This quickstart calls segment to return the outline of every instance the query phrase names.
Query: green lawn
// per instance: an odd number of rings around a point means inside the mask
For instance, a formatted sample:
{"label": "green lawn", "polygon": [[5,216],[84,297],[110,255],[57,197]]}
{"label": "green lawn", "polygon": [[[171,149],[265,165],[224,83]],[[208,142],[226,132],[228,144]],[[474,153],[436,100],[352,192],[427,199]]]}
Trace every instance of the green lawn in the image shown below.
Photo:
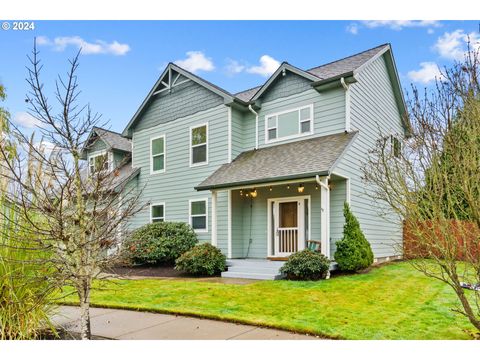
{"label": "green lawn", "polygon": [[[245,285],[237,285],[187,280],[122,280],[98,281],[92,295],[92,305],[97,306],[147,310],[165,313],[175,313],[261,325],[321,335],[334,338],[355,339],[470,339],[473,328],[463,317],[449,310],[456,304],[455,296],[449,287],[438,281],[430,279],[417,272],[406,262],[379,267],[366,274],[336,277],[329,280],[316,282],[262,281]],[[71,297],[64,300],[71,304],[75,303],[75,297]]]}

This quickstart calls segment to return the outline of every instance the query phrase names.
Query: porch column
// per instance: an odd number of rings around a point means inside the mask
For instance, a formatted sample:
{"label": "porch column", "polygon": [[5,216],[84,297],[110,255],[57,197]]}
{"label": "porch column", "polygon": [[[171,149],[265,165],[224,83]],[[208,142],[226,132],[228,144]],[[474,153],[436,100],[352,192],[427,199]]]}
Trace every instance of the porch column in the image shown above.
{"label": "porch column", "polygon": [[227,256],[229,259],[232,258],[232,190],[228,189],[228,195],[227,216]]}
{"label": "porch column", "polygon": [[211,243],[213,246],[217,246],[217,195],[217,191],[213,190],[212,190],[211,194],[212,210],[212,215],[211,224],[212,228],[211,233]]}
{"label": "porch column", "polygon": [[328,184],[328,177],[323,177],[321,181],[317,176],[317,181],[321,187],[321,244],[322,242],[321,249],[322,254],[330,258],[330,190]]}

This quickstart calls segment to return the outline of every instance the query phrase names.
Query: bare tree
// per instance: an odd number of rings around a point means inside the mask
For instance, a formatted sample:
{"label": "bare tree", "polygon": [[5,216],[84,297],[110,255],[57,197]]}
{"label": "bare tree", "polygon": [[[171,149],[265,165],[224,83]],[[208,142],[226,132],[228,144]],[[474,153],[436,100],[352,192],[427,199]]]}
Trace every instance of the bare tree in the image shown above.
{"label": "bare tree", "polygon": [[426,275],[447,283],[454,291],[459,301],[458,306],[453,310],[466,316],[472,325],[480,330],[480,291],[467,290],[465,283],[480,284],[480,116],[479,52],[469,47],[465,60],[443,70],[433,89],[421,95],[417,89],[413,87],[413,94],[408,103],[412,135],[403,142],[401,151],[392,151],[390,137],[383,137],[372,152],[364,168],[365,179],[372,184],[378,199],[389,204],[400,217],[404,219],[415,257],[412,262],[415,267]]}
{"label": "bare tree", "polygon": [[[19,223],[28,223],[32,231],[30,235],[36,238],[39,249],[50,249],[50,264],[54,267],[59,285],[72,285],[78,295],[81,311],[81,338],[87,339],[91,338],[89,309],[92,281],[115,259],[109,250],[117,248],[129,218],[142,209],[138,202],[140,191],[130,186],[117,170],[109,171],[105,165],[106,157],[91,172],[83,163],[81,153],[88,135],[94,126],[98,126],[101,119],[88,105],[80,106],[78,99],[80,92],[76,74],[78,69],[80,52],[71,60],[69,70],[64,78],[60,76],[55,82],[54,103],[50,102],[41,79],[42,65],[38,57],[39,53],[34,45],[26,80],[30,88],[27,98],[30,114],[38,120],[42,140],[35,142],[34,138],[28,138],[12,124],[11,139],[24,149],[13,158],[0,147],[0,162],[6,169],[2,172],[14,186],[16,194],[9,200],[22,211],[15,221]],[[35,171],[26,162],[27,158],[36,162]]]}

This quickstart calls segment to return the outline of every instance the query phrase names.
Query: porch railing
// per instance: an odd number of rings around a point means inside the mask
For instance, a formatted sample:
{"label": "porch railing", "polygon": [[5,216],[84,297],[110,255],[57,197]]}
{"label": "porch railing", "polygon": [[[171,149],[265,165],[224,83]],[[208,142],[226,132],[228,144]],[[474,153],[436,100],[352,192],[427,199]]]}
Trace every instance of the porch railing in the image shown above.
{"label": "porch railing", "polygon": [[278,242],[279,240],[278,249],[279,253],[293,253],[298,251],[298,228],[278,228]]}

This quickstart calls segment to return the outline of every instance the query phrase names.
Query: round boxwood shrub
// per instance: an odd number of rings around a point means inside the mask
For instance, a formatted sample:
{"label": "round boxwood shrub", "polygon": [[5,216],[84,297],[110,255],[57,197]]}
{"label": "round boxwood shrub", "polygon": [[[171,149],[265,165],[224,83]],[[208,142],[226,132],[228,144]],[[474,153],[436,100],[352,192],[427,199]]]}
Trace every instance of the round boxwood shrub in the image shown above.
{"label": "round boxwood shrub", "polygon": [[373,253],[370,246],[361,229],[358,221],[351,211],[348,203],[344,203],[344,213],[345,221],[343,234],[343,238],[335,244],[337,248],[334,257],[340,270],[347,271],[357,271],[369,267],[373,262]]}
{"label": "round boxwood shrub", "polygon": [[316,280],[324,278],[328,273],[330,262],[327,257],[320,253],[306,249],[289,256],[288,261],[281,267],[280,271],[290,280]]}
{"label": "round boxwood shrub", "polygon": [[176,265],[175,269],[186,272],[193,275],[206,275],[210,276],[218,274],[226,269],[226,258],[218,248],[208,243],[204,243],[194,247],[180,256],[176,261]]}
{"label": "round boxwood shrub", "polygon": [[123,245],[124,254],[127,260],[135,264],[158,264],[173,263],[180,255],[189,250],[198,242],[196,234],[188,224],[180,222],[157,222],[155,223],[147,224],[135,230]]}

